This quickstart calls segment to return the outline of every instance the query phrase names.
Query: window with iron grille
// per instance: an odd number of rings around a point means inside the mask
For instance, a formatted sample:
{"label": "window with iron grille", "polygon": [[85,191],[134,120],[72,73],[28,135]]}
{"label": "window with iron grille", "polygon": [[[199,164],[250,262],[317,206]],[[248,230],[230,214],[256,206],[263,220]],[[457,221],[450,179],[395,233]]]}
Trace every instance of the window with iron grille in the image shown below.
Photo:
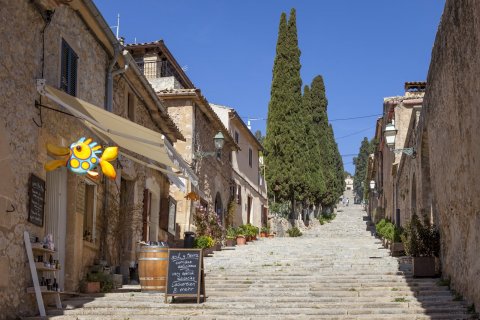
{"label": "window with iron grille", "polygon": [[61,68],[60,89],[73,96],[76,96],[77,76],[77,69],[78,57],[72,48],[68,44],[65,40],[62,39],[61,58]]}

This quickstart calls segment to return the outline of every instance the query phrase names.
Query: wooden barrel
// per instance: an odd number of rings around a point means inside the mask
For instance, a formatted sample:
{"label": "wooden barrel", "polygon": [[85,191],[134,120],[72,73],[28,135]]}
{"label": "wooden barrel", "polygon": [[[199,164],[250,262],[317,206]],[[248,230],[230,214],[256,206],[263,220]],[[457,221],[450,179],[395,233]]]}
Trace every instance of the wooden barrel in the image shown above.
{"label": "wooden barrel", "polygon": [[160,246],[143,246],[139,248],[138,268],[139,278],[142,292],[165,292],[166,284],[166,276],[168,261],[168,247]]}

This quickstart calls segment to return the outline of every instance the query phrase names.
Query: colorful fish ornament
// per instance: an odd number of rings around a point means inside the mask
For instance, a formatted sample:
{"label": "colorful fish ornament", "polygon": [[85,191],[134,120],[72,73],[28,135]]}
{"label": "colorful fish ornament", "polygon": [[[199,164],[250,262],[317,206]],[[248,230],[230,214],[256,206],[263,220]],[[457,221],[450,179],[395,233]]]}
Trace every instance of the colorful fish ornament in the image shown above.
{"label": "colorful fish ornament", "polygon": [[69,148],[61,147],[51,144],[47,144],[47,148],[48,152],[56,156],[64,157],[64,159],[58,160],[53,160],[46,163],[44,167],[47,171],[52,171],[62,166],[66,166],[71,171],[82,176],[86,174],[93,178],[97,178],[99,173],[93,170],[100,164],[103,174],[112,179],[116,179],[116,173],[114,167],[109,162],[115,160],[118,154],[118,147],[107,147],[99,159],[100,152],[102,154],[101,146],[89,139],[83,137],[76,142],[71,144]]}

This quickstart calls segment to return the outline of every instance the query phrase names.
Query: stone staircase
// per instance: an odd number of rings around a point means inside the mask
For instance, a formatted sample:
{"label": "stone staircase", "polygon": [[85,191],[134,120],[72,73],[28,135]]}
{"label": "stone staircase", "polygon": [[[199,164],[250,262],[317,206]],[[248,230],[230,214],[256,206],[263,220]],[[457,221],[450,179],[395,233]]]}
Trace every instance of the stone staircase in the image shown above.
{"label": "stone staircase", "polygon": [[392,258],[367,229],[363,213],[358,205],[344,208],[333,222],[308,231],[301,238],[286,238],[262,239],[234,250],[224,250],[206,258],[206,284],[207,302],[200,304],[192,303],[164,303],[164,294],[149,294],[138,292],[114,293],[93,297],[83,296],[64,301],[67,309],[51,317],[51,319],[209,319],[374,319],[477,319],[467,311],[467,304],[462,301],[456,301],[447,287],[438,285],[438,279],[412,279],[408,258]]}

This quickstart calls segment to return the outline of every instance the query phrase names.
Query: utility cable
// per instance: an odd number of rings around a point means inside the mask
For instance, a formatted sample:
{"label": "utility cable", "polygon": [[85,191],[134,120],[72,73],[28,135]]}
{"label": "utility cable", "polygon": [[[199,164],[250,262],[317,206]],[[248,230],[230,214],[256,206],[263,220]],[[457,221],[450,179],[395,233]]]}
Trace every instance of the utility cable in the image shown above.
{"label": "utility cable", "polygon": [[349,134],[336,138],[334,139],[336,140],[349,137],[355,135],[369,130],[375,128],[375,126],[371,127],[370,127],[354,132],[353,132]]}

